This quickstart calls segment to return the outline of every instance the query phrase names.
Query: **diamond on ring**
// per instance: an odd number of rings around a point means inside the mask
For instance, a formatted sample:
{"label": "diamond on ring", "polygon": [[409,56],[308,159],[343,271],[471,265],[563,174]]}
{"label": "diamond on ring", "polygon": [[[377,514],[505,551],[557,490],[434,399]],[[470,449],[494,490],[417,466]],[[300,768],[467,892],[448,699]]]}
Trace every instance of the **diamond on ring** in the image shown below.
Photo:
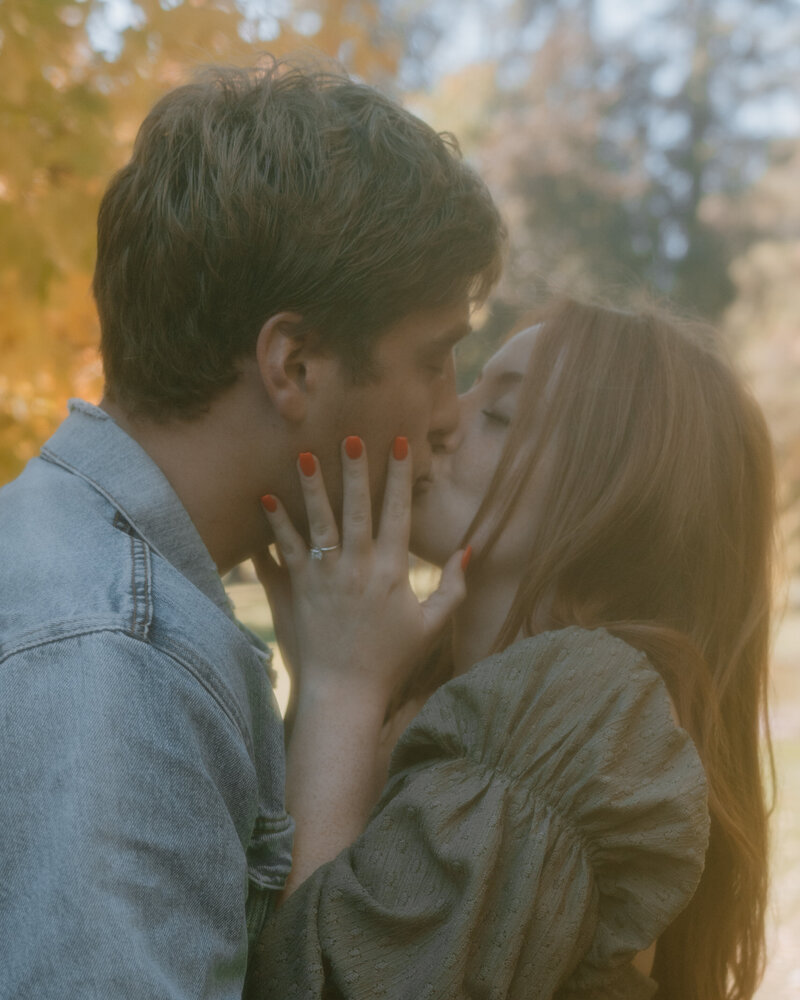
{"label": "diamond on ring", "polygon": [[314,560],[321,560],[324,553],[338,549],[341,545],[337,544],[332,546],[323,547],[313,546],[309,549],[310,558]]}

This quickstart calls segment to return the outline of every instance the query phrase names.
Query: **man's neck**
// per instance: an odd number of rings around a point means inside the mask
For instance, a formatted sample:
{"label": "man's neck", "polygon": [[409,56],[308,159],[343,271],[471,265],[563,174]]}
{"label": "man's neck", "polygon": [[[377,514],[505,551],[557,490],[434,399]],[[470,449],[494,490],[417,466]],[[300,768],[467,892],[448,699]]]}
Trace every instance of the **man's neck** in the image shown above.
{"label": "man's neck", "polygon": [[269,460],[266,452],[254,453],[253,423],[241,401],[234,393],[216,400],[207,414],[191,420],[174,419],[164,423],[130,419],[124,410],[107,398],[99,404],[147,453],[158,466],[184,506],[221,575],[251,556],[256,548],[270,542],[258,498],[267,490]]}

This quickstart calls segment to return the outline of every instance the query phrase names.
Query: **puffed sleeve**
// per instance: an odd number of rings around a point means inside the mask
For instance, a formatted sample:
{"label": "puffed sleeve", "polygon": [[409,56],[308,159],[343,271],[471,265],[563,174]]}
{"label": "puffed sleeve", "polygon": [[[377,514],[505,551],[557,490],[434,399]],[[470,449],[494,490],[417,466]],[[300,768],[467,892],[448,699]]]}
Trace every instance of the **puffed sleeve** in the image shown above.
{"label": "puffed sleeve", "polygon": [[288,1000],[384,998],[388,1000],[507,1000],[650,997],[655,985],[630,967],[632,954],[649,946],[688,903],[700,879],[708,834],[705,776],[691,740],[673,721],[665,685],[643,655],[602,630],[570,628],[523,640],[440,688],[402,736],[393,754],[389,781],[363,835],[352,846],[311,875],[266,926],[254,958],[247,996]]}

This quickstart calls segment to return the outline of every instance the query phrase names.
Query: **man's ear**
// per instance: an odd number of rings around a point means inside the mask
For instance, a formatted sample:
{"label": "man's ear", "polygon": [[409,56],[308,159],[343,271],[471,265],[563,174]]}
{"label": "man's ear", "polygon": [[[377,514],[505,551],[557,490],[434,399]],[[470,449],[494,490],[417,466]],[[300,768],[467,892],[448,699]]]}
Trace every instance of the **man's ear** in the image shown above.
{"label": "man's ear", "polygon": [[296,313],[284,312],[271,317],[260,330],[256,344],[256,360],[263,385],[275,410],[286,420],[292,423],[301,423],[306,415],[308,400],[307,346],[300,330],[302,317]]}

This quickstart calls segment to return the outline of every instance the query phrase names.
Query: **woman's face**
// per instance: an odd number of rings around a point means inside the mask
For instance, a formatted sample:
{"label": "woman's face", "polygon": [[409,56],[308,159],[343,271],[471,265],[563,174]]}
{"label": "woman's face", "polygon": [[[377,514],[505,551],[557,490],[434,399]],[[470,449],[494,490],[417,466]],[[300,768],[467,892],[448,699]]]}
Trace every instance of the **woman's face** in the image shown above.
{"label": "woman's face", "polygon": [[[516,335],[491,357],[471,389],[459,397],[460,419],[453,451],[434,455],[430,481],[417,491],[413,505],[411,546],[416,555],[441,566],[459,546],[486,493],[503,451],[510,422],[516,411],[522,381],[527,370],[536,330],[531,328]],[[508,573],[521,566],[529,549],[528,543],[535,514],[535,486],[531,482],[501,536],[492,548],[489,560],[496,569]],[[478,554],[491,526],[490,517],[469,540]]]}

